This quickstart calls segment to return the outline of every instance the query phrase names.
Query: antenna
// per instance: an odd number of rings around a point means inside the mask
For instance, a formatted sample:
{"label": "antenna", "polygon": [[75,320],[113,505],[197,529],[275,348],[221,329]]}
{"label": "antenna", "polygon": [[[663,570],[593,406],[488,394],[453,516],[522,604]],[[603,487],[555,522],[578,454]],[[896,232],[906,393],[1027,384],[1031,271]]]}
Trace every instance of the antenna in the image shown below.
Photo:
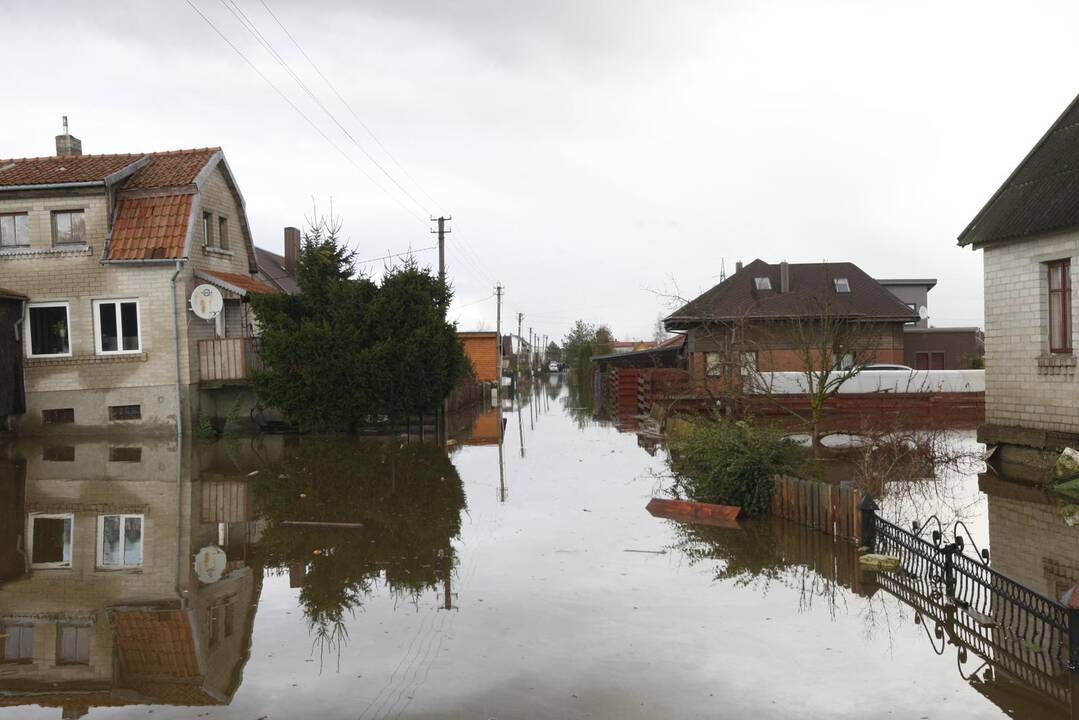
{"label": "antenna", "polygon": [[721,257],[721,261],[720,282],[724,282],[726,278],[725,263],[725,259]]}
{"label": "antenna", "polygon": [[68,127],[68,118],[65,114],[63,117],[62,115],[63,131],[64,136],[69,134]]}

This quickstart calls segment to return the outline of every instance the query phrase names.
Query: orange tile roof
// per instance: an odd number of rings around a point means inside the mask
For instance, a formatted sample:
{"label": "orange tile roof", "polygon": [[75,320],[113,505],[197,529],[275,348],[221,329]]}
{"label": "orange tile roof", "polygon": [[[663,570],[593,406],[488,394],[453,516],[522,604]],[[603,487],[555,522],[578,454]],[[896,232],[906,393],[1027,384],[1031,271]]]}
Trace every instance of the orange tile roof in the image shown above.
{"label": "orange tile roof", "polygon": [[104,155],[61,156],[11,159],[0,160],[0,186],[49,184],[58,183],[100,181],[140,159],[143,154],[112,154]]}
{"label": "orange tile roof", "polygon": [[124,185],[124,189],[139,189],[165,187],[190,184],[209,160],[220,148],[215,147],[150,153],[139,153],[0,159],[0,187],[7,186],[101,181],[146,156],[150,156],[150,162],[135,172]]}
{"label": "orange tile roof", "polygon": [[221,151],[219,147],[150,153],[151,161],[134,173],[124,186],[125,189],[143,189],[185,185],[193,182],[199,173],[213,155]]}
{"label": "orange tile roof", "polygon": [[251,276],[228,272],[218,271],[199,270],[198,274],[206,277],[210,282],[219,281],[226,289],[231,290],[240,289],[244,295],[249,292],[260,293],[280,293],[280,290]]}
{"label": "orange tile roof", "polygon": [[183,194],[138,198],[129,198],[121,201],[108,249],[108,260],[149,259],[175,259],[183,257],[193,195]]}
{"label": "orange tile roof", "polygon": [[183,610],[157,610],[153,611],[125,610],[115,612],[115,634],[117,646],[126,674],[135,676],[185,678],[198,678],[200,673],[193,631],[188,612]]}

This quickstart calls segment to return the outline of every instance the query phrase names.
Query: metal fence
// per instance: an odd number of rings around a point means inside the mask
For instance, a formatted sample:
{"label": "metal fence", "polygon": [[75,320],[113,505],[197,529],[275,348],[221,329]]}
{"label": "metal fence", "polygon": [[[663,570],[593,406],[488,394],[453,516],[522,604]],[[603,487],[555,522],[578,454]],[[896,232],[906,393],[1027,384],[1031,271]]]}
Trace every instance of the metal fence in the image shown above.
{"label": "metal fence", "polygon": [[938,519],[928,539],[922,536],[929,524],[917,524],[909,531],[879,517],[873,499],[867,496],[860,505],[863,514],[861,542],[871,550],[900,558],[902,576],[926,583],[928,595],[941,597],[980,626],[994,631],[997,644],[1013,647],[1015,651],[1028,656],[1031,651],[1044,654],[1074,670],[1079,669],[1079,608],[1071,608],[1054,599],[1045,596],[998,572],[989,566],[989,553],[985,549],[972,556],[964,552],[967,543],[964,539],[965,524],[955,523],[952,542],[947,542]]}

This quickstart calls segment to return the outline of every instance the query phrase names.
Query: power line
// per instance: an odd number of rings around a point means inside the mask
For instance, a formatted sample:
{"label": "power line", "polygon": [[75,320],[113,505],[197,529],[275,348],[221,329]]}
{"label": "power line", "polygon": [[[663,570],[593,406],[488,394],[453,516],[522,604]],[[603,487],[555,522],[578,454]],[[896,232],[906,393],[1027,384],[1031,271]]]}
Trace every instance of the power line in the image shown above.
{"label": "power line", "polygon": [[438,245],[433,245],[430,247],[422,247],[414,249],[409,249],[402,253],[395,253],[392,255],[384,255],[380,258],[372,258],[369,260],[358,260],[352,264],[370,264],[373,262],[377,262],[380,260],[391,260],[395,258],[401,258],[408,257],[417,253],[424,253],[428,250],[434,250],[438,249]]}
{"label": "power line", "polygon": [[455,309],[461,309],[484,302],[494,297],[495,297],[496,293],[493,293],[485,297],[462,305],[455,306]]}
{"label": "power line", "polygon": [[420,215],[414,212],[398,198],[390,193],[379,183],[351,157],[346,153],[316,124],[233,43],[191,0],[184,0],[244,61],[261,78],[328,143],[373,184],[402,207],[407,213],[425,225],[427,221]]}
{"label": "power line", "polygon": [[266,11],[334,94],[350,113],[356,121],[385,153],[394,164],[419,190],[436,208],[441,206],[408,171],[363,121],[344,97],[340,93],[335,86],[306,52],[293,35],[270,8],[264,0],[259,0]]}
{"label": "power line", "polygon": [[422,210],[430,216],[430,211],[421,203],[387,171],[384,166],[366,150],[299,76],[288,63],[258,29],[255,24],[238,5],[235,0],[219,0],[222,4],[240,23],[270,54],[310,98],[330,119],[351,142],[406,196]]}

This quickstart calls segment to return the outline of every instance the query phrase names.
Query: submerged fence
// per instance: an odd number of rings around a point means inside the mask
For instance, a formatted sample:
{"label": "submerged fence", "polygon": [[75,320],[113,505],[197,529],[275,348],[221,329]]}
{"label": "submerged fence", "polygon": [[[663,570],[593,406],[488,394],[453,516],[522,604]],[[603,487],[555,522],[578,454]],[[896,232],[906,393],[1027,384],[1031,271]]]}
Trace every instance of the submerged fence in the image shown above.
{"label": "submerged fence", "polygon": [[901,567],[898,571],[877,573],[885,582],[898,579],[905,583],[916,582],[927,588],[926,593],[945,599],[981,627],[994,629],[994,644],[999,647],[1014,646],[1010,652],[1026,657],[1032,653],[1042,653],[1053,660],[1042,666],[1057,665],[1079,671],[1079,610],[1031,589],[991,568],[987,549],[972,555],[964,553],[969,533],[961,522],[952,527],[953,539],[949,543],[944,536],[944,528],[934,515],[935,528],[927,538],[922,536],[931,525],[915,523],[912,531],[901,528],[880,516],[874,499],[856,489],[786,477],[776,477],[772,505],[772,514],[818,530],[828,535],[857,542],[868,550],[899,557]]}
{"label": "submerged fence", "polygon": [[772,502],[772,515],[794,521],[838,538],[855,540],[861,538],[862,524],[862,515],[858,507],[861,494],[854,488],[837,486],[790,477],[782,476],[774,479],[775,487]]}

